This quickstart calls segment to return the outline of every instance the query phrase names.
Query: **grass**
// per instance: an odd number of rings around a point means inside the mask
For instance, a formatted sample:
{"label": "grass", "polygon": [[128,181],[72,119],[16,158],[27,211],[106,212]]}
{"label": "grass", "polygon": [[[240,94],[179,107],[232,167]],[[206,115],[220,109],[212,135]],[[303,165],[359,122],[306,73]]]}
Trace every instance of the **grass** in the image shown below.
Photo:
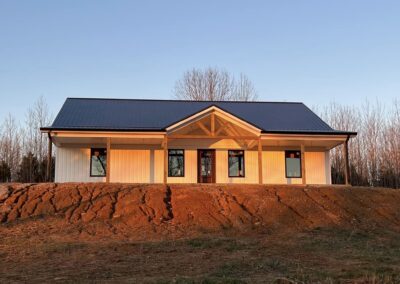
{"label": "grass", "polygon": [[225,238],[220,238],[216,239],[212,238],[195,238],[187,241],[188,245],[194,248],[203,249],[210,249],[215,248],[222,249],[228,252],[231,252],[239,250],[248,249],[251,244],[251,243],[241,240]]}
{"label": "grass", "polygon": [[135,282],[164,283],[249,283],[258,282],[281,283],[338,283],[342,282],[371,283],[400,283],[400,240],[398,233],[387,231],[370,231],[326,229],[319,228],[308,232],[275,236],[271,235],[237,236],[233,233],[226,237],[205,236],[200,238],[172,241],[148,242],[104,241],[100,243],[94,242],[71,242],[30,238],[7,243],[7,249],[2,249],[0,264],[0,282],[22,282],[26,281],[37,282],[87,282],[110,281],[126,283]]}
{"label": "grass", "polygon": [[80,243],[62,242],[51,242],[46,244],[44,244],[42,249],[43,253],[47,256],[55,254],[61,254],[65,255],[65,254],[69,255],[78,250],[84,251],[85,249],[88,245],[84,243]]}

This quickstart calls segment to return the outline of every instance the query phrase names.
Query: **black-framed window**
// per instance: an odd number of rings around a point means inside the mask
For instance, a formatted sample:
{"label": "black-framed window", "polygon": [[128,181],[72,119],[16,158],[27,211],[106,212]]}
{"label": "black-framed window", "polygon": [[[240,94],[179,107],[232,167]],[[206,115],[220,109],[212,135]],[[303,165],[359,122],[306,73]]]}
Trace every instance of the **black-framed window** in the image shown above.
{"label": "black-framed window", "polygon": [[168,176],[171,177],[184,177],[184,150],[178,149],[171,149],[169,150],[168,151]]}
{"label": "black-framed window", "polygon": [[106,167],[107,161],[107,150],[104,148],[92,148],[91,150],[90,171],[90,176],[95,177],[102,177],[106,176],[106,171],[107,165]]}
{"label": "black-framed window", "polygon": [[285,157],[286,177],[289,178],[300,178],[302,177],[301,160],[301,152],[299,151],[285,151]]}
{"label": "black-framed window", "polygon": [[228,173],[229,177],[245,177],[245,169],[244,154],[244,150],[229,150],[228,153]]}

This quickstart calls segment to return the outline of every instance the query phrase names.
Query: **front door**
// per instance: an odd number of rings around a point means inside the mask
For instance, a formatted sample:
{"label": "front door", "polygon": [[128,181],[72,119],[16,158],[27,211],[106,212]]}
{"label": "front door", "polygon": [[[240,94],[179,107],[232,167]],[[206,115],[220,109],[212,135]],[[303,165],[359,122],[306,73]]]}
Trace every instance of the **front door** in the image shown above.
{"label": "front door", "polygon": [[207,149],[208,150],[198,150],[198,182],[201,183],[215,183],[215,150],[211,150]]}

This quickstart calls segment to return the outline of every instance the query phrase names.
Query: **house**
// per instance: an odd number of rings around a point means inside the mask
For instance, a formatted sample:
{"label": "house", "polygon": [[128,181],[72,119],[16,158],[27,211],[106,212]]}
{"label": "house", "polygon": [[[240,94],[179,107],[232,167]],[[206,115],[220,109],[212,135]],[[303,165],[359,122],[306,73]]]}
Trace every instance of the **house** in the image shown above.
{"label": "house", "polygon": [[139,183],[216,183],[277,184],[331,184],[329,151],[333,148],[343,144],[346,164],[345,179],[347,184],[349,176],[347,143],[349,139],[355,136],[355,132],[334,130],[306,106],[302,103],[284,102],[248,102],[159,100],[68,98],[51,126],[41,128],[42,132],[48,133],[50,154],[52,143],[56,146],[55,182],[116,182]]}

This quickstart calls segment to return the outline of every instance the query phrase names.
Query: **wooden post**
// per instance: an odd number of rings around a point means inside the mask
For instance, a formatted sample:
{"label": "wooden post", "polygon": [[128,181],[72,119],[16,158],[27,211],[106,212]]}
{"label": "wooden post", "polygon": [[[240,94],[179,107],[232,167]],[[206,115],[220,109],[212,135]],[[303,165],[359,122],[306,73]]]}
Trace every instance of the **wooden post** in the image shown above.
{"label": "wooden post", "polygon": [[164,137],[164,168],[163,183],[165,184],[167,183],[168,169],[168,139],[166,135]]}
{"label": "wooden post", "polygon": [[306,178],[305,161],[305,147],[303,143],[301,146],[301,168],[302,180],[302,184],[305,185],[306,183]]}
{"label": "wooden post", "polygon": [[47,161],[46,178],[48,182],[49,182],[53,181],[51,179],[52,159],[52,139],[50,133],[48,133],[48,150]]}
{"label": "wooden post", "polygon": [[213,111],[211,114],[211,135],[214,136],[215,134],[215,115]]}
{"label": "wooden post", "polygon": [[107,140],[107,147],[106,164],[106,182],[109,183],[110,181],[110,170],[111,152],[111,138],[108,137]]}
{"label": "wooden post", "polygon": [[259,184],[262,184],[263,182],[263,174],[262,157],[262,147],[261,138],[259,138],[258,141],[258,156],[259,178]]}
{"label": "wooden post", "polygon": [[344,178],[345,176],[345,184],[348,185],[350,184],[350,179],[349,162],[348,146],[348,142],[349,138],[348,136],[346,140],[343,144],[344,155],[345,165]]}

